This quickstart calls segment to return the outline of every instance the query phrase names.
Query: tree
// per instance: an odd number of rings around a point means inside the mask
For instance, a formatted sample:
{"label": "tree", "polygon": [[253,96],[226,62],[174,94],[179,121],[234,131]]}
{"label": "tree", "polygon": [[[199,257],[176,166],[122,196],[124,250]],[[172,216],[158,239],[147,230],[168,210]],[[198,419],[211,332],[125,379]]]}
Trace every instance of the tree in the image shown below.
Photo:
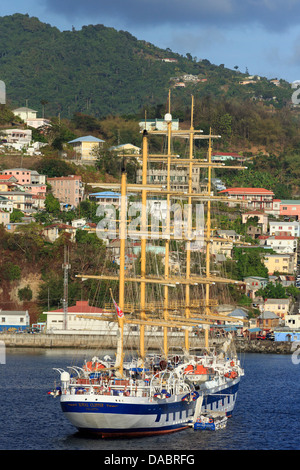
{"label": "tree", "polygon": [[12,263],[13,262],[8,262],[2,266],[2,277],[4,280],[11,281],[20,279],[21,275],[21,270],[19,266]]}
{"label": "tree", "polygon": [[256,293],[258,297],[259,296],[265,299],[271,298],[276,299],[286,298],[289,296],[287,296],[285,288],[279,283],[274,284],[270,282],[265,286],[265,288],[264,288],[259,289]]}
{"label": "tree", "polygon": [[10,221],[13,223],[22,221],[21,220],[23,216],[24,218],[24,213],[21,211],[17,209],[13,209],[13,210],[10,216]]}
{"label": "tree", "polygon": [[18,290],[18,296],[21,301],[31,301],[32,297],[32,291],[28,284],[27,286],[23,288]]}
{"label": "tree", "polygon": [[58,214],[60,211],[60,205],[59,200],[54,197],[52,193],[48,193],[46,196],[45,201],[45,207],[46,211],[52,214]]}

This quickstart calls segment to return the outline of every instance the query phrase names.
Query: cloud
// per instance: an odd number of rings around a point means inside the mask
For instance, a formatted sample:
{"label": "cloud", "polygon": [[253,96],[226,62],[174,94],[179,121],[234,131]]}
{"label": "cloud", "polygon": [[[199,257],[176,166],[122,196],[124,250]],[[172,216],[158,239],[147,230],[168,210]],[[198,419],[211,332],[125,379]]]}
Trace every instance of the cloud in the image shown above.
{"label": "cloud", "polygon": [[240,27],[244,25],[257,25],[269,31],[283,31],[299,23],[300,13],[300,2],[295,0],[184,0],[132,0],[52,0],[45,0],[45,4],[48,11],[57,15],[63,15],[72,21],[79,20],[89,21],[93,24],[104,23],[109,19],[121,24],[128,26],[142,27],[170,25],[207,25],[221,26],[225,28],[232,27]]}

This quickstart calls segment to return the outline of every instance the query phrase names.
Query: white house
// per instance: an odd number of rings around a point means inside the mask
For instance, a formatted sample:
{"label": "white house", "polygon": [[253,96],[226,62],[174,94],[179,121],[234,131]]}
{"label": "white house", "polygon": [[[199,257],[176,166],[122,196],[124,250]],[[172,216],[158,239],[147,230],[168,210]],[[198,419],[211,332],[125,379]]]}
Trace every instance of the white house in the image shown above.
{"label": "white house", "polygon": [[[90,306],[88,301],[77,301],[75,306],[68,307],[67,314],[66,329],[64,324],[65,316],[64,309],[62,308],[56,310],[44,312],[47,316],[46,329],[48,333],[61,333],[64,331],[75,333],[82,333],[86,334],[90,333],[95,334],[112,335],[116,335],[118,328],[118,323],[114,321],[110,322],[104,319],[108,316],[112,316],[110,312],[106,312],[100,308]],[[95,319],[80,317],[85,315],[91,317],[95,316]],[[103,321],[99,320],[99,316],[103,316]]]}
{"label": "white house", "polygon": [[15,148],[17,150],[21,150],[24,148],[30,147],[29,146],[32,140],[32,130],[30,129],[6,129],[1,131],[3,136],[2,138],[5,140],[4,145]]}
{"label": "white house", "polygon": [[37,115],[37,111],[34,110],[27,107],[21,107],[13,110],[13,113],[17,116],[19,116],[22,120],[26,122],[29,119],[36,119]]}
{"label": "white house", "polygon": [[300,312],[297,314],[290,314],[285,316],[285,326],[290,328],[293,329],[299,329],[300,327]]}
{"label": "white house", "polygon": [[9,199],[6,197],[2,195],[0,195],[0,210],[4,210],[9,212],[10,214],[13,211],[14,207],[13,202]]}
{"label": "white house", "polygon": [[260,245],[261,245],[267,248],[271,248],[272,249],[278,253],[282,254],[289,253],[295,253],[297,249],[297,239],[293,236],[289,236],[276,235],[272,236],[260,236],[258,237]]}
{"label": "white house", "polygon": [[299,221],[270,221],[269,224],[269,231],[271,236],[276,235],[289,235],[295,237],[300,237],[300,225]]}
{"label": "white house", "polygon": [[18,311],[0,310],[0,331],[7,330],[22,330],[30,326],[30,319],[28,311]]}

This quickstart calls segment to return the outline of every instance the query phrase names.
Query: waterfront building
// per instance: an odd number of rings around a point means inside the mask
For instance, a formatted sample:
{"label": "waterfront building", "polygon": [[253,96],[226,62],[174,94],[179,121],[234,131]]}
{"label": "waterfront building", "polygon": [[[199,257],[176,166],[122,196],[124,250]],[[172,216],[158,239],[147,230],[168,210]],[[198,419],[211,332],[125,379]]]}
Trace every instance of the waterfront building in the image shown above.
{"label": "waterfront building", "polygon": [[[88,333],[109,335],[114,334],[115,335],[118,329],[118,325],[117,322],[111,323],[106,320],[102,321],[98,319],[102,314],[104,319],[108,315],[112,315],[104,310],[105,309],[90,306],[88,301],[76,301],[76,305],[71,306],[67,308],[66,319],[65,318],[65,312],[63,308],[45,312],[43,313],[47,315],[46,329],[47,333],[60,333],[65,332],[77,334],[88,334]],[[81,315],[86,315],[90,317],[95,317],[95,319],[89,318],[82,318]]]}
{"label": "waterfront building", "polygon": [[273,312],[269,311],[264,311],[256,320],[257,323],[256,326],[261,329],[270,329],[278,327],[280,323],[280,317],[278,316]]}
{"label": "waterfront building", "polygon": [[13,331],[26,329],[30,324],[30,319],[28,311],[4,310],[0,309],[0,331]]}
{"label": "waterfront building", "polygon": [[290,314],[285,316],[285,326],[294,329],[300,329],[300,312],[296,313],[298,314]]}
{"label": "waterfront building", "polygon": [[300,331],[295,331],[295,329],[288,329],[290,330],[285,329],[282,329],[278,330],[274,330],[274,341],[277,342],[295,342],[293,341],[299,342],[300,340]]}

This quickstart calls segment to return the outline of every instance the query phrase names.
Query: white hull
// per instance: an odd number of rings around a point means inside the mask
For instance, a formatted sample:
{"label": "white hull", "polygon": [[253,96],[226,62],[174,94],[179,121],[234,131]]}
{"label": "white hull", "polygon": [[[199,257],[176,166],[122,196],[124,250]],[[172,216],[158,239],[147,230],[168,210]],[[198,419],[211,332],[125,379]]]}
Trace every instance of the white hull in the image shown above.
{"label": "white hull", "polygon": [[[61,396],[61,405],[66,417],[80,431],[99,434],[103,437],[134,436],[175,432],[187,428],[194,417],[196,401],[182,400],[185,394],[163,399],[141,397],[107,396],[91,394],[81,395],[67,394]],[[210,411],[220,411],[225,412],[227,416],[231,416],[236,401],[239,377],[226,383],[212,388],[204,394],[201,412]]]}

